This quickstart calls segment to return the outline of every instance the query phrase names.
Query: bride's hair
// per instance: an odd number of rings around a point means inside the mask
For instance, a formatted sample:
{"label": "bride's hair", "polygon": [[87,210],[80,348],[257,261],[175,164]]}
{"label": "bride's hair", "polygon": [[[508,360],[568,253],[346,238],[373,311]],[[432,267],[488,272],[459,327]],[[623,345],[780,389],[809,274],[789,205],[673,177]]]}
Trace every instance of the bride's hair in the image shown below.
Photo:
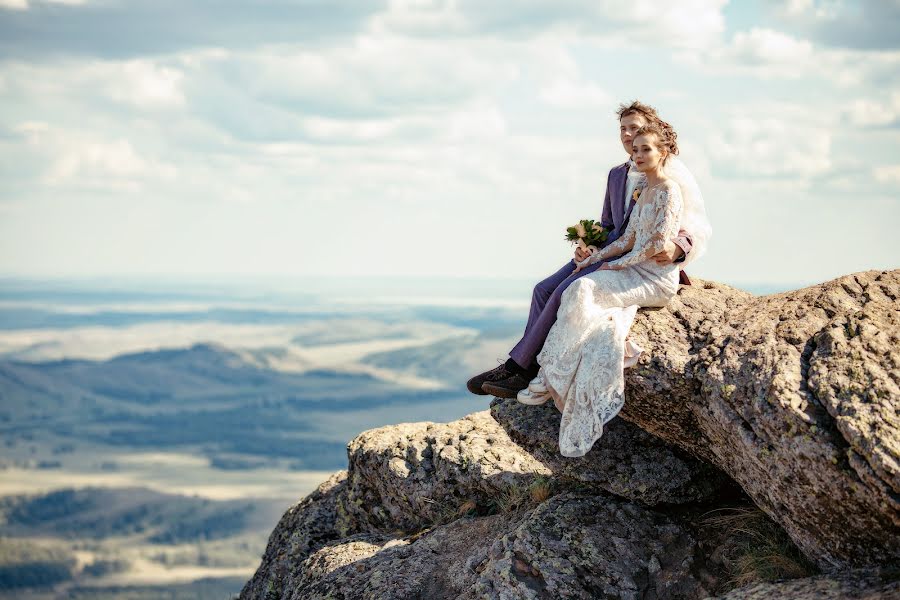
{"label": "bride's hair", "polygon": [[[657,122],[640,127],[634,134],[634,138],[643,135],[653,135],[657,138],[659,150],[667,150],[669,156],[676,155],[679,153],[677,142],[677,134],[672,126],[667,122],[657,119]],[[668,155],[663,163],[668,159]]]}

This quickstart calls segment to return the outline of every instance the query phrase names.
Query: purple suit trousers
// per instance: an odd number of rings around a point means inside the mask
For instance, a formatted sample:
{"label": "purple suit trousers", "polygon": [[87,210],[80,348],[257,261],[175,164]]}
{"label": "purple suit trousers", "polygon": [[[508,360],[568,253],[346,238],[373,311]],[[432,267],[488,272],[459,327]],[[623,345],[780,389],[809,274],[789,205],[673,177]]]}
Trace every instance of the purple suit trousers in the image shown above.
{"label": "purple suit trousers", "polygon": [[534,288],[528,321],[526,327],[524,336],[510,352],[510,356],[516,364],[525,369],[536,367],[535,358],[540,351],[549,332],[557,318],[557,313],[561,303],[561,297],[566,288],[575,280],[597,270],[605,261],[593,264],[573,274],[575,263],[573,259],[555,273],[537,284]]}

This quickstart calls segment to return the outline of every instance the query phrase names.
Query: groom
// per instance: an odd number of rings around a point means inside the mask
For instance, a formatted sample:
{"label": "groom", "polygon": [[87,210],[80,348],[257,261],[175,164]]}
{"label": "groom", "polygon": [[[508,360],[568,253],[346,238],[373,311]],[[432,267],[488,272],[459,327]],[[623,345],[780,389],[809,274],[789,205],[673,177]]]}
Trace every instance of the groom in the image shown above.
{"label": "groom", "polygon": [[[570,261],[557,272],[535,286],[528,320],[523,337],[510,352],[510,357],[504,364],[474,377],[467,382],[468,391],[480,395],[490,394],[503,398],[515,398],[518,392],[524,389],[537,374],[539,367],[535,360],[556,318],[563,292],[574,280],[597,270],[605,261],[598,262],[573,274],[574,261]],[[630,160],[611,169],[609,173],[601,221],[603,227],[611,231],[603,247],[622,235],[627,226],[633,206],[632,194],[641,176]],[[626,153],[631,155],[633,134],[643,125],[660,122],[657,110],[636,100],[628,106],[621,105],[618,111],[620,140]],[[683,229],[676,238],[667,242],[665,249],[653,258],[662,265],[683,261],[692,248],[691,237]],[[589,255],[576,247],[575,262],[583,259]],[[680,283],[691,284],[682,270],[680,271]]]}

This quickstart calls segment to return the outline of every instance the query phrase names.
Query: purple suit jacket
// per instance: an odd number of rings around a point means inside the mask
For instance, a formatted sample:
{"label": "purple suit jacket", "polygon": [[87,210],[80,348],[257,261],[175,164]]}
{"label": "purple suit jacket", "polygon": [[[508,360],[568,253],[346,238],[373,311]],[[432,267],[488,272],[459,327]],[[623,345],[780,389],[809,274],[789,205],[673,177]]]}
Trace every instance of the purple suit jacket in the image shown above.
{"label": "purple suit jacket", "polygon": [[[612,231],[603,245],[605,246],[614,241],[623,234],[626,228],[634,205],[625,197],[628,168],[627,162],[612,168],[609,172],[601,220],[601,225]],[[678,236],[673,242],[679,246],[686,256],[691,250],[692,246],[691,239],[686,231],[681,230]],[[690,281],[684,271],[679,271],[681,284],[690,285]]]}
{"label": "purple suit jacket", "polygon": [[612,231],[604,245],[607,245],[622,235],[627,226],[630,210],[626,216],[626,201],[625,196],[628,167],[627,162],[612,168],[609,172],[601,220],[601,226]]}

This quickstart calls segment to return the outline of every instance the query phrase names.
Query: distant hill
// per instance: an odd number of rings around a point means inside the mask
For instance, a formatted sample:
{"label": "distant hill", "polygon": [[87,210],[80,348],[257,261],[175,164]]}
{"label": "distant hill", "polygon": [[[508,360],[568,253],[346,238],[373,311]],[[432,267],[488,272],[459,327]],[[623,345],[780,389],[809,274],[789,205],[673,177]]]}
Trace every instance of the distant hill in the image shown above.
{"label": "distant hill", "polygon": [[445,400],[457,392],[445,390],[418,391],[362,373],[320,369],[295,374],[263,367],[266,357],[259,353],[236,352],[220,344],[197,344],[189,348],[156,350],[123,355],[104,361],[73,359],[35,363],[0,360],[0,432],[13,444],[18,438],[39,444],[44,437],[62,438],[129,448],[182,449],[198,451],[223,465],[240,464],[240,455],[288,458],[296,469],[339,469],[346,463],[345,440],[337,441],[310,416],[314,412],[362,411],[380,406]]}
{"label": "distant hill", "polygon": [[47,494],[9,496],[0,498],[0,535],[12,537],[54,537],[103,539],[111,537],[138,535],[152,543],[172,544],[219,539],[237,534],[255,523],[270,519],[267,513],[260,519],[257,513],[266,511],[267,505],[254,501],[217,501],[201,498],[162,493],[142,488],[87,488],[58,490]]}
{"label": "distant hill", "polygon": [[[134,574],[135,560],[156,562],[160,567],[198,565],[244,565],[260,550],[265,538],[256,541],[258,529],[271,527],[284,509],[284,502],[262,499],[219,501],[154,491],[143,487],[63,489],[43,494],[7,496],[0,498],[0,598],[45,599],[52,586],[65,583],[67,587],[66,597],[115,599],[177,597],[204,599],[230,597],[240,589],[240,582],[231,577],[216,577],[179,585],[108,585],[103,577],[118,574]],[[85,548],[90,562],[76,560],[76,553],[85,556]]]}

